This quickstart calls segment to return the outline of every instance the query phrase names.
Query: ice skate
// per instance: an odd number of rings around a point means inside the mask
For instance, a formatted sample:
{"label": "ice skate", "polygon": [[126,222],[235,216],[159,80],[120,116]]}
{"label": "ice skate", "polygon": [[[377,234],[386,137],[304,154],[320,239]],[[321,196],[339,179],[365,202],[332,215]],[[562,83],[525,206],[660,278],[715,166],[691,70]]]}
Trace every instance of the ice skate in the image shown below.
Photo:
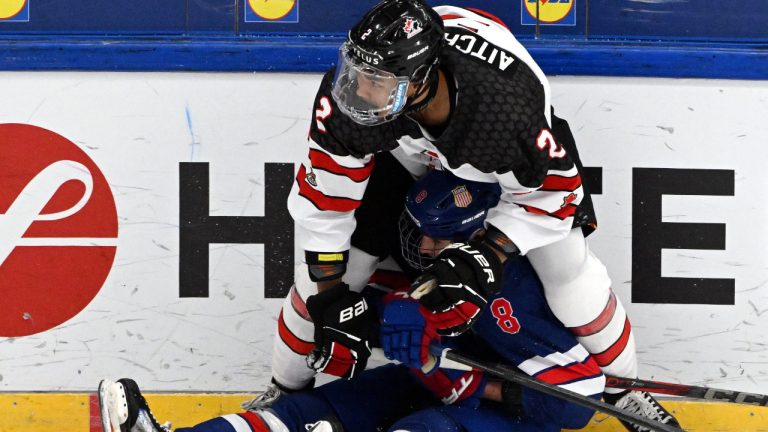
{"label": "ice skate", "polygon": [[[680,427],[679,423],[674,416],[661,406],[649,393],[641,391],[630,391],[612,395],[605,395],[606,401],[625,411],[633,413],[643,417],[676,427]],[[645,432],[650,430],[644,427],[621,421],[624,426],[630,431]]]}
{"label": "ice skate", "polygon": [[170,424],[160,425],[151,412],[145,399],[141,394],[137,384],[131,379],[124,378],[115,382],[108,380],[101,380],[98,392],[103,432],[170,432]]}
{"label": "ice skate", "polygon": [[256,395],[256,397],[241,404],[241,409],[248,411],[257,411],[265,409],[274,404],[283,394],[283,391],[275,384],[273,383],[268,386],[266,390]]}

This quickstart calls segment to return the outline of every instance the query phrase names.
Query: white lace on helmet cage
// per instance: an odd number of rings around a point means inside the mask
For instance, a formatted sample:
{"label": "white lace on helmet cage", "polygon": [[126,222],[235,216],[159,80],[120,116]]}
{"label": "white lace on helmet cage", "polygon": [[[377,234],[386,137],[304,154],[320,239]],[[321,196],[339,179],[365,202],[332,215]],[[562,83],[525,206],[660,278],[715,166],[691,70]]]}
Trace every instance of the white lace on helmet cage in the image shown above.
{"label": "white lace on helmet cage", "polygon": [[332,96],[339,108],[343,112],[357,123],[365,125],[376,125],[392,120],[395,116],[403,111],[406,105],[409,78],[405,76],[397,76],[392,73],[378,69],[374,65],[361,62],[351,55],[352,48],[359,51],[359,55],[371,58],[371,63],[377,63],[378,57],[374,55],[369,55],[346,42],[341,47],[339,53],[339,59],[333,83]]}

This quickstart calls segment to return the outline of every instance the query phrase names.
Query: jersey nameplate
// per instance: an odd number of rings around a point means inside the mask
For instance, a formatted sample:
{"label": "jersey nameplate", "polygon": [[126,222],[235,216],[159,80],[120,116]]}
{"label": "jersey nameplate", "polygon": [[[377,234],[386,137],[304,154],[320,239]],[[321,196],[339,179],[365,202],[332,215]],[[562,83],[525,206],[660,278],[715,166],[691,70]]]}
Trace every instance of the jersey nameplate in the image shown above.
{"label": "jersey nameplate", "polygon": [[515,63],[516,59],[512,54],[490,43],[477,35],[469,33],[465,33],[460,30],[455,29],[451,29],[451,33],[446,29],[445,38],[448,45],[465,54],[494,66],[504,73],[509,67]]}

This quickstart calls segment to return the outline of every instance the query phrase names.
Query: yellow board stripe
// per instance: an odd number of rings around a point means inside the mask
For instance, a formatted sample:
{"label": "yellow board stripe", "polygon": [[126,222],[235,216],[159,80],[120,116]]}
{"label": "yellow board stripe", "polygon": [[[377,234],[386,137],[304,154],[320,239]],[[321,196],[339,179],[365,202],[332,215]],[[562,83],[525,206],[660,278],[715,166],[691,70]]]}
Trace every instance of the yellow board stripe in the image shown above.
{"label": "yellow board stripe", "polygon": [[[768,407],[762,407],[740,404],[705,402],[681,401],[660,400],[663,406],[672,412],[687,432],[711,432],[715,431],[722,432],[768,432]],[[625,430],[618,420],[602,413],[597,413],[592,419],[588,428],[581,431],[600,432],[612,432]]]}
{"label": "yellow board stripe", "polygon": [[66,431],[77,432],[89,431],[89,396],[85,394],[56,394],[2,393],[0,397],[0,431],[5,432],[62,432]]}
{"label": "yellow board stripe", "polygon": [[[0,432],[100,432],[100,419],[94,394],[80,393],[0,393]],[[662,404],[672,411],[688,432],[718,431],[725,432],[768,432],[768,408],[737,404],[665,400]],[[249,394],[151,393],[145,395],[159,421],[170,420],[175,428],[189,427],[215,417],[227,414],[241,412],[240,404],[254,396]],[[616,420],[604,414],[596,414],[587,428],[582,430],[590,432],[610,432],[624,430]]]}

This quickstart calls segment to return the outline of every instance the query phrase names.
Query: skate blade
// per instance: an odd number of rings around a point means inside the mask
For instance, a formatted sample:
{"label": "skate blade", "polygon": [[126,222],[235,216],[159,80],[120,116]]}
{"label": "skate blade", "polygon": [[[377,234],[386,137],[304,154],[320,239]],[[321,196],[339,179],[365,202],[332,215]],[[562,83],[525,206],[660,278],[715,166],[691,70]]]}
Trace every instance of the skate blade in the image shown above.
{"label": "skate blade", "polygon": [[102,380],[99,385],[98,391],[98,395],[102,427],[102,432],[120,432],[120,428],[118,424],[115,428],[111,423],[111,419],[108,408],[109,389],[113,383],[108,380]]}

